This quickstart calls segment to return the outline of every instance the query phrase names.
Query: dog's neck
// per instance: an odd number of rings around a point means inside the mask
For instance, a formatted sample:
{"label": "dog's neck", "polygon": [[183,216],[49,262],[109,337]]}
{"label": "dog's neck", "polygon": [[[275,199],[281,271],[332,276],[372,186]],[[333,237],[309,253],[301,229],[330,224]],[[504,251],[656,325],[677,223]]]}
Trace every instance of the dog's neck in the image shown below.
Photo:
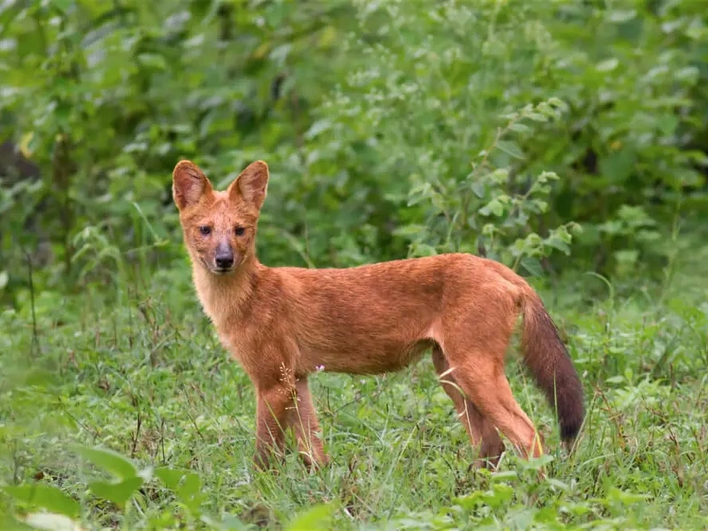
{"label": "dog's neck", "polygon": [[202,265],[193,260],[192,263],[193,277],[198,297],[205,311],[217,328],[221,327],[238,320],[247,311],[253,296],[260,274],[265,267],[260,264],[255,256],[251,255],[246,258],[233,272],[220,275],[210,272]]}

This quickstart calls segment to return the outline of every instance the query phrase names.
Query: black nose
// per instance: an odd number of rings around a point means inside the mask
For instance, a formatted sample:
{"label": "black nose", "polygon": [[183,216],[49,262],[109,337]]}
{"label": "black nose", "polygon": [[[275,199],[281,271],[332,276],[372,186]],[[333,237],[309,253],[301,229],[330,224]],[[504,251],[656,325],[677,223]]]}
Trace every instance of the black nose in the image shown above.
{"label": "black nose", "polygon": [[225,254],[217,254],[215,257],[215,261],[218,268],[223,269],[228,269],[233,266],[234,260],[233,254],[229,253],[228,254],[224,253]]}

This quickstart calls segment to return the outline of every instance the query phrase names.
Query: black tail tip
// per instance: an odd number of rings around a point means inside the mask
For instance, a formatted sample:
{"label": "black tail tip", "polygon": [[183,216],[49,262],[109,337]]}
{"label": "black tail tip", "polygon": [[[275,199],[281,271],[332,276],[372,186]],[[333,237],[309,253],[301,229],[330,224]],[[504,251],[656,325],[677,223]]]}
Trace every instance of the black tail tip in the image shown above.
{"label": "black tail tip", "polygon": [[566,423],[561,424],[560,429],[560,437],[563,442],[569,443],[574,441],[577,437],[580,431],[582,425],[582,421],[578,422]]}

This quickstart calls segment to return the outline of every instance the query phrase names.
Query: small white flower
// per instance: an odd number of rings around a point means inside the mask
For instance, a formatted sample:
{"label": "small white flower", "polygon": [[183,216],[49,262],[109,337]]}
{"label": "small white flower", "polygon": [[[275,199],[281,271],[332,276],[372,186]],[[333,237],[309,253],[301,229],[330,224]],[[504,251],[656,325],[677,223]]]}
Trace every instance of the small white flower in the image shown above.
{"label": "small white flower", "polygon": [[324,365],[317,365],[315,368],[317,372],[320,372],[324,371],[325,368]]}

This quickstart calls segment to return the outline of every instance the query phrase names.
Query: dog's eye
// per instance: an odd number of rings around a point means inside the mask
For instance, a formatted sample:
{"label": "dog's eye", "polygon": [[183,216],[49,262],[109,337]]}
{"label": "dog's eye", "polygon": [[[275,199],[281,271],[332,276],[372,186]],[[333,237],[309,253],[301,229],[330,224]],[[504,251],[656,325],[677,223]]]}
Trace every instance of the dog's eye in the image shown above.
{"label": "dog's eye", "polygon": [[235,226],[234,232],[236,236],[242,236],[245,232],[245,228],[243,227],[237,226],[236,228]]}
{"label": "dog's eye", "polygon": [[207,226],[201,226],[200,228],[199,226],[200,233],[205,236],[211,234],[211,227]]}

